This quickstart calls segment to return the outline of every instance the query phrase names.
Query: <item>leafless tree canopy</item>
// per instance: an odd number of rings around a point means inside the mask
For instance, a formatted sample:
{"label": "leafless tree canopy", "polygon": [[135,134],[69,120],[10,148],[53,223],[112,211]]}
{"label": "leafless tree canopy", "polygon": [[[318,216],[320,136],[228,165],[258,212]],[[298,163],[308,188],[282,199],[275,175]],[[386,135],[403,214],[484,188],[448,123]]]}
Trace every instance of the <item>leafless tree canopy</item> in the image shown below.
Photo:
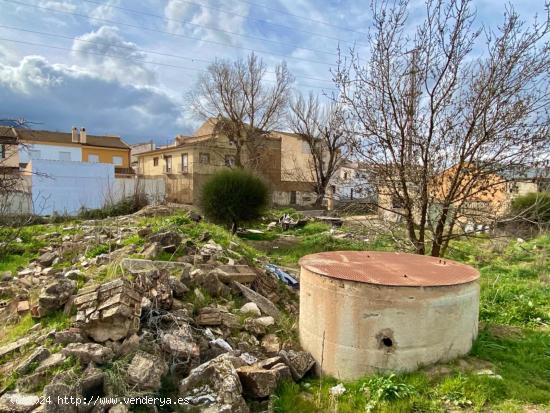
{"label": "leafless tree canopy", "polygon": [[[200,77],[195,90],[189,96],[192,109],[202,119],[217,118],[216,132],[226,135],[236,148],[236,165],[242,168],[244,159],[243,154],[243,148],[247,146],[249,151],[253,153],[264,135],[277,126],[282,119],[287,106],[289,92],[293,79],[284,62],[275,68],[275,80],[271,83],[266,79],[267,69],[265,63],[253,53],[245,60],[238,60],[234,62],[219,60],[208,67],[207,73]],[[255,157],[249,153],[248,158]]]}
{"label": "leafless tree canopy", "polygon": [[349,129],[346,127],[345,116],[341,106],[337,103],[333,103],[326,107],[321,106],[317,97],[310,93],[307,99],[300,95],[291,102],[288,123],[291,131],[302,137],[307,144],[311,155],[310,165],[308,167],[311,173],[314,183],[314,190],[317,195],[316,204],[320,205],[324,198],[328,185],[338,170],[347,154],[350,141]]}
{"label": "leafless tree canopy", "polygon": [[372,2],[373,26],[369,36],[370,49],[366,60],[355,50],[341,53],[334,76],[347,110],[352,114],[358,138],[355,148],[370,166],[378,182],[378,188],[400,204],[399,213],[406,224],[409,239],[417,253],[426,254],[431,244],[431,254],[438,257],[444,252],[450,239],[456,236],[458,224],[467,218],[465,205],[480,194],[487,194],[503,183],[504,170],[542,162],[548,159],[549,137],[550,9],[547,3],[544,18],[529,26],[509,7],[501,25],[493,31],[476,27],[475,13],[470,0],[427,0],[424,20],[413,31],[409,25],[408,0],[382,0]]}

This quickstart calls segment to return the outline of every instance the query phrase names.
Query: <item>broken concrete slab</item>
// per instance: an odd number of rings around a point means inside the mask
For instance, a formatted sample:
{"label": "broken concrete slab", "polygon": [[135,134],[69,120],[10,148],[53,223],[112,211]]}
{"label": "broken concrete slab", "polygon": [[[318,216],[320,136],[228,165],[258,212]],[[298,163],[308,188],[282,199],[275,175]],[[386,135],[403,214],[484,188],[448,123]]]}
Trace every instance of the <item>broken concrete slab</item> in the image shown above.
{"label": "broken concrete slab", "polygon": [[70,298],[76,291],[76,283],[72,280],[62,278],[56,280],[48,285],[42,290],[38,299],[38,316],[44,316],[47,312],[57,310],[63,307],[68,302]]}
{"label": "broken concrete slab", "polygon": [[129,383],[135,385],[140,390],[158,390],[161,386],[161,378],[168,370],[168,368],[164,361],[159,357],[145,352],[138,352],[133,358],[127,370]]}
{"label": "broken concrete slab", "polygon": [[285,350],[281,350],[278,355],[282,357],[283,361],[290,369],[292,376],[295,381],[301,380],[307,372],[312,369],[315,364],[315,361],[312,355],[308,352],[303,351]]}
{"label": "broken concrete slab", "polygon": [[87,364],[91,362],[98,364],[105,364],[114,358],[114,352],[109,348],[96,343],[70,343],[61,351],[65,355],[71,355],[79,359],[82,364]]}
{"label": "broken concrete slab", "polygon": [[[247,265],[226,265],[217,265],[215,268],[216,274],[220,280],[225,283],[232,281],[243,283],[252,283],[256,279],[257,275],[255,271],[251,267]],[[200,264],[194,267],[206,271],[207,271],[212,269],[210,264]]]}
{"label": "broken concrete slab", "polygon": [[124,269],[132,273],[154,270],[156,269],[161,270],[166,270],[170,272],[175,270],[179,272],[181,271],[181,276],[186,275],[188,276],[192,269],[192,265],[188,263],[184,262],[172,261],[164,261],[140,259],[126,258],[122,260],[121,264]]}
{"label": "broken concrete slab", "polygon": [[122,279],[118,279],[107,283],[82,289],[74,301],[77,310],[76,323],[83,331],[97,342],[104,342],[108,340],[116,341],[136,333],[139,329],[141,310],[141,297],[134,289],[129,281]]}
{"label": "broken concrete slab", "polygon": [[197,367],[190,372],[189,376],[181,381],[179,389],[180,396],[184,397],[190,405],[199,407],[203,412],[246,413],[250,412],[242,395],[242,386],[236,368],[242,367],[244,362],[238,358],[225,353]]}
{"label": "broken concrete slab", "polygon": [[39,346],[22,362],[19,365],[15,370],[18,375],[24,375],[30,371],[33,364],[41,362],[46,359],[50,356],[50,351],[46,348],[42,346]]}
{"label": "broken concrete slab", "polygon": [[266,314],[276,319],[280,318],[280,312],[276,306],[269,300],[263,296],[249,288],[237,282],[232,282],[242,293],[247,299],[257,304],[261,311]]}

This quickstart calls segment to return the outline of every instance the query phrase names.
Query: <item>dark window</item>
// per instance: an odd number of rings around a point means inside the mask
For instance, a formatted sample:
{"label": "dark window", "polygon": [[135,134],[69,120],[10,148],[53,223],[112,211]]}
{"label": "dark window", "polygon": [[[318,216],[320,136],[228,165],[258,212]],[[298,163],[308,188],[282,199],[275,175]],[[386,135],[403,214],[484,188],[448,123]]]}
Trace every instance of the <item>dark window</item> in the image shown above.
{"label": "dark window", "polygon": [[404,205],[401,198],[398,196],[393,196],[392,199],[392,208],[397,209],[403,208],[404,206]]}
{"label": "dark window", "polygon": [[158,166],[159,162],[159,158],[158,157],[154,157],[153,160],[153,164],[154,166]]}
{"label": "dark window", "polygon": [[165,159],[165,172],[171,172],[172,170],[172,156],[170,155],[168,155],[164,157]]}
{"label": "dark window", "polygon": [[290,196],[290,204],[296,204],[297,200],[297,196],[296,191],[291,191]]}
{"label": "dark window", "polygon": [[199,163],[202,164],[209,164],[210,162],[210,154],[208,153],[200,153],[199,156]]}
{"label": "dark window", "polygon": [[225,166],[231,167],[235,166],[235,156],[231,155],[225,155]]}
{"label": "dark window", "polygon": [[1,144],[0,147],[0,159],[5,159],[6,157],[6,151],[5,144]]}

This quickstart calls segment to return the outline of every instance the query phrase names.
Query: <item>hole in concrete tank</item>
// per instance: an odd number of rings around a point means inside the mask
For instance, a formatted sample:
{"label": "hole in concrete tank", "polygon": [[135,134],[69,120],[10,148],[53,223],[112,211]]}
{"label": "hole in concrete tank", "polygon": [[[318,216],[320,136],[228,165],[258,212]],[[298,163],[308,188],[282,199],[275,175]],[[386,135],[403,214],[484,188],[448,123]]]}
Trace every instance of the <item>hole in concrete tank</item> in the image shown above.
{"label": "hole in concrete tank", "polygon": [[386,347],[392,347],[393,345],[393,340],[391,338],[387,337],[383,337],[381,341],[382,341],[382,344]]}

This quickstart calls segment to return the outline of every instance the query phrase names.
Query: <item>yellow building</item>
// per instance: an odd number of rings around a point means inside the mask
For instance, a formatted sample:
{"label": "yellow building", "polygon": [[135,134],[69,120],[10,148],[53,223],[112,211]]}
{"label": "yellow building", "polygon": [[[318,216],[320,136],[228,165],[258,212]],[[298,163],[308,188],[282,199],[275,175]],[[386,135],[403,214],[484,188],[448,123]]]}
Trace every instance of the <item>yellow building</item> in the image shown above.
{"label": "yellow building", "polygon": [[119,173],[130,173],[130,147],[119,136],[108,136],[88,135],[84,127],[80,130],[74,128],[70,133],[40,130],[24,129],[14,129],[19,143],[19,163],[26,163],[33,159],[40,159],[97,163],[115,164],[115,171]]}
{"label": "yellow building", "polygon": [[[234,166],[236,149],[226,136],[214,134],[215,120],[208,120],[191,136],[177,136],[172,144],[150,151],[138,154],[137,174],[145,176],[165,176],[167,197],[171,202],[195,203],[198,199],[202,185],[208,177],[220,169]],[[297,135],[279,132],[274,132],[261,140],[261,147],[255,148],[253,158],[249,149],[243,148],[243,163],[249,168],[253,169],[270,184],[274,203],[281,204],[308,204],[316,201],[313,192],[313,174],[308,169],[312,163],[307,159],[310,154],[304,150],[303,140]]]}

